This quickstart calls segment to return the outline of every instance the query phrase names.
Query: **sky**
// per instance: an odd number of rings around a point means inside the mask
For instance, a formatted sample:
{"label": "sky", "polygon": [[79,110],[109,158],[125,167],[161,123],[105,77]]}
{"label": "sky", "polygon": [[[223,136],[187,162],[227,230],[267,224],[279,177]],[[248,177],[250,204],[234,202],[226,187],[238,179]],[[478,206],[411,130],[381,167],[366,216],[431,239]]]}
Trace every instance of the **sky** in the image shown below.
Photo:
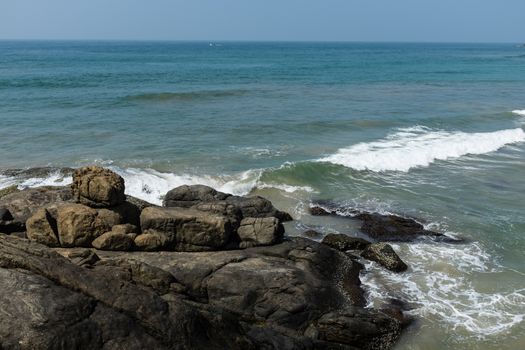
{"label": "sky", "polygon": [[214,41],[229,40],[252,41],[400,41],[423,42],[525,42],[525,0],[0,0],[0,39],[161,40],[197,40]]}

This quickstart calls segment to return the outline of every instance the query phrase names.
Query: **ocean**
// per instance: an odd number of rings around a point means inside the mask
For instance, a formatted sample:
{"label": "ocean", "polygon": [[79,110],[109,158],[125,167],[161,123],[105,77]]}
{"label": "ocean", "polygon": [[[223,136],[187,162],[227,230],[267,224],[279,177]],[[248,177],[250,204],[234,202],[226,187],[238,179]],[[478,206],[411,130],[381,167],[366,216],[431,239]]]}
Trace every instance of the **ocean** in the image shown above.
{"label": "ocean", "polygon": [[410,270],[398,275],[368,262],[361,278],[371,306],[379,306],[391,297],[405,301],[415,319],[396,349],[525,349],[525,49],[512,44],[335,43],[163,42],[120,42],[0,41],[0,188],[15,184],[21,188],[43,185],[64,185],[71,181],[61,168],[95,164],[112,168],[126,179],[127,193],[158,204],[169,189],[184,184],[206,184],[228,193],[264,196],[297,219],[286,226],[287,236],[298,236],[308,229],[357,235],[359,228],[351,219],[309,216],[308,207],[318,201],[342,208],[353,208],[415,217],[434,230],[466,240],[463,245],[423,240],[413,243],[392,244]]}

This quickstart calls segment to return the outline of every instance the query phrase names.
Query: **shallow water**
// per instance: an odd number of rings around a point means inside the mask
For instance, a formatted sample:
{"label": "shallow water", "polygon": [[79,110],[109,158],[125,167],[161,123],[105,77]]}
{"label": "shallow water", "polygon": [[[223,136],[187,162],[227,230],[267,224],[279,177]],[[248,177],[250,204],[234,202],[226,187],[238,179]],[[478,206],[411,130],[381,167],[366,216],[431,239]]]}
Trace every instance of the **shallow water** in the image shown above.
{"label": "shallow water", "polygon": [[[307,228],[359,235],[357,223],[343,218],[313,218],[306,213],[310,203],[322,200],[341,206],[414,216],[435,230],[467,239],[468,244],[454,245],[424,241],[413,244],[395,244],[395,248],[411,268],[405,274],[394,274],[367,263],[367,272],[362,277],[371,305],[379,305],[392,296],[409,303],[416,321],[399,344],[398,349],[525,349],[525,214],[523,210],[525,202],[525,62],[523,50],[512,45],[425,44],[226,43],[211,48],[207,43],[121,42],[0,42],[0,169],[76,166],[94,163],[113,168],[126,178],[127,192],[158,204],[163,194],[177,185],[203,183],[227,192],[264,195],[298,219],[287,225],[287,235],[299,235]],[[0,175],[0,188],[16,183],[21,187],[67,183],[69,179],[57,170]]]}

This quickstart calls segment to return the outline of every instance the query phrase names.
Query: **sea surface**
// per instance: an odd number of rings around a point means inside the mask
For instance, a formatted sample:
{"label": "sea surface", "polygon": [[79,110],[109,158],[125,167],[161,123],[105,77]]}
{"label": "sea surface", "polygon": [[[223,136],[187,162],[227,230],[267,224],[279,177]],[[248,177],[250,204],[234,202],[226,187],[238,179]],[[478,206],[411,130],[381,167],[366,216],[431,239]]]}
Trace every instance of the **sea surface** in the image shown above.
{"label": "sea surface", "polygon": [[95,164],[111,167],[125,178],[128,193],[159,204],[165,191],[183,184],[207,184],[227,193],[263,195],[298,219],[286,225],[288,236],[301,235],[306,229],[360,235],[354,220],[310,217],[307,208],[319,201],[343,208],[356,208],[419,218],[427,227],[467,240],[464,244],[439,243],[426,240],[392,245],[411,268],[405,273],[394,274],[368,262],[362,280],[371,305],[379,306],[392,296],[406,302],[417,321],[408,330],[396,349],[525,349],[525,81],[525,49],[512,44],[293,43],[191,42],[58,42],[1,41],[0,46],[0,188],[15,184],[21,187],[70,183],[59,168]]}

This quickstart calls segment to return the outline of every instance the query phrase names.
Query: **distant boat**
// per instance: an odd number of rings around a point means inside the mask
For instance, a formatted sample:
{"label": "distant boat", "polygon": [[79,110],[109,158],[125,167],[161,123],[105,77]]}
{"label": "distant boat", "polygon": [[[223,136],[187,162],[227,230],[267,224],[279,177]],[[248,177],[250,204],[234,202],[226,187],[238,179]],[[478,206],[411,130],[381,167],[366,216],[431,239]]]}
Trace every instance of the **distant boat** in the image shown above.
{"label": "distant boat", "polygon": [[219,47],[223,45],[221,44],[219,44],[211,42],[209,44],[210,47]]}

